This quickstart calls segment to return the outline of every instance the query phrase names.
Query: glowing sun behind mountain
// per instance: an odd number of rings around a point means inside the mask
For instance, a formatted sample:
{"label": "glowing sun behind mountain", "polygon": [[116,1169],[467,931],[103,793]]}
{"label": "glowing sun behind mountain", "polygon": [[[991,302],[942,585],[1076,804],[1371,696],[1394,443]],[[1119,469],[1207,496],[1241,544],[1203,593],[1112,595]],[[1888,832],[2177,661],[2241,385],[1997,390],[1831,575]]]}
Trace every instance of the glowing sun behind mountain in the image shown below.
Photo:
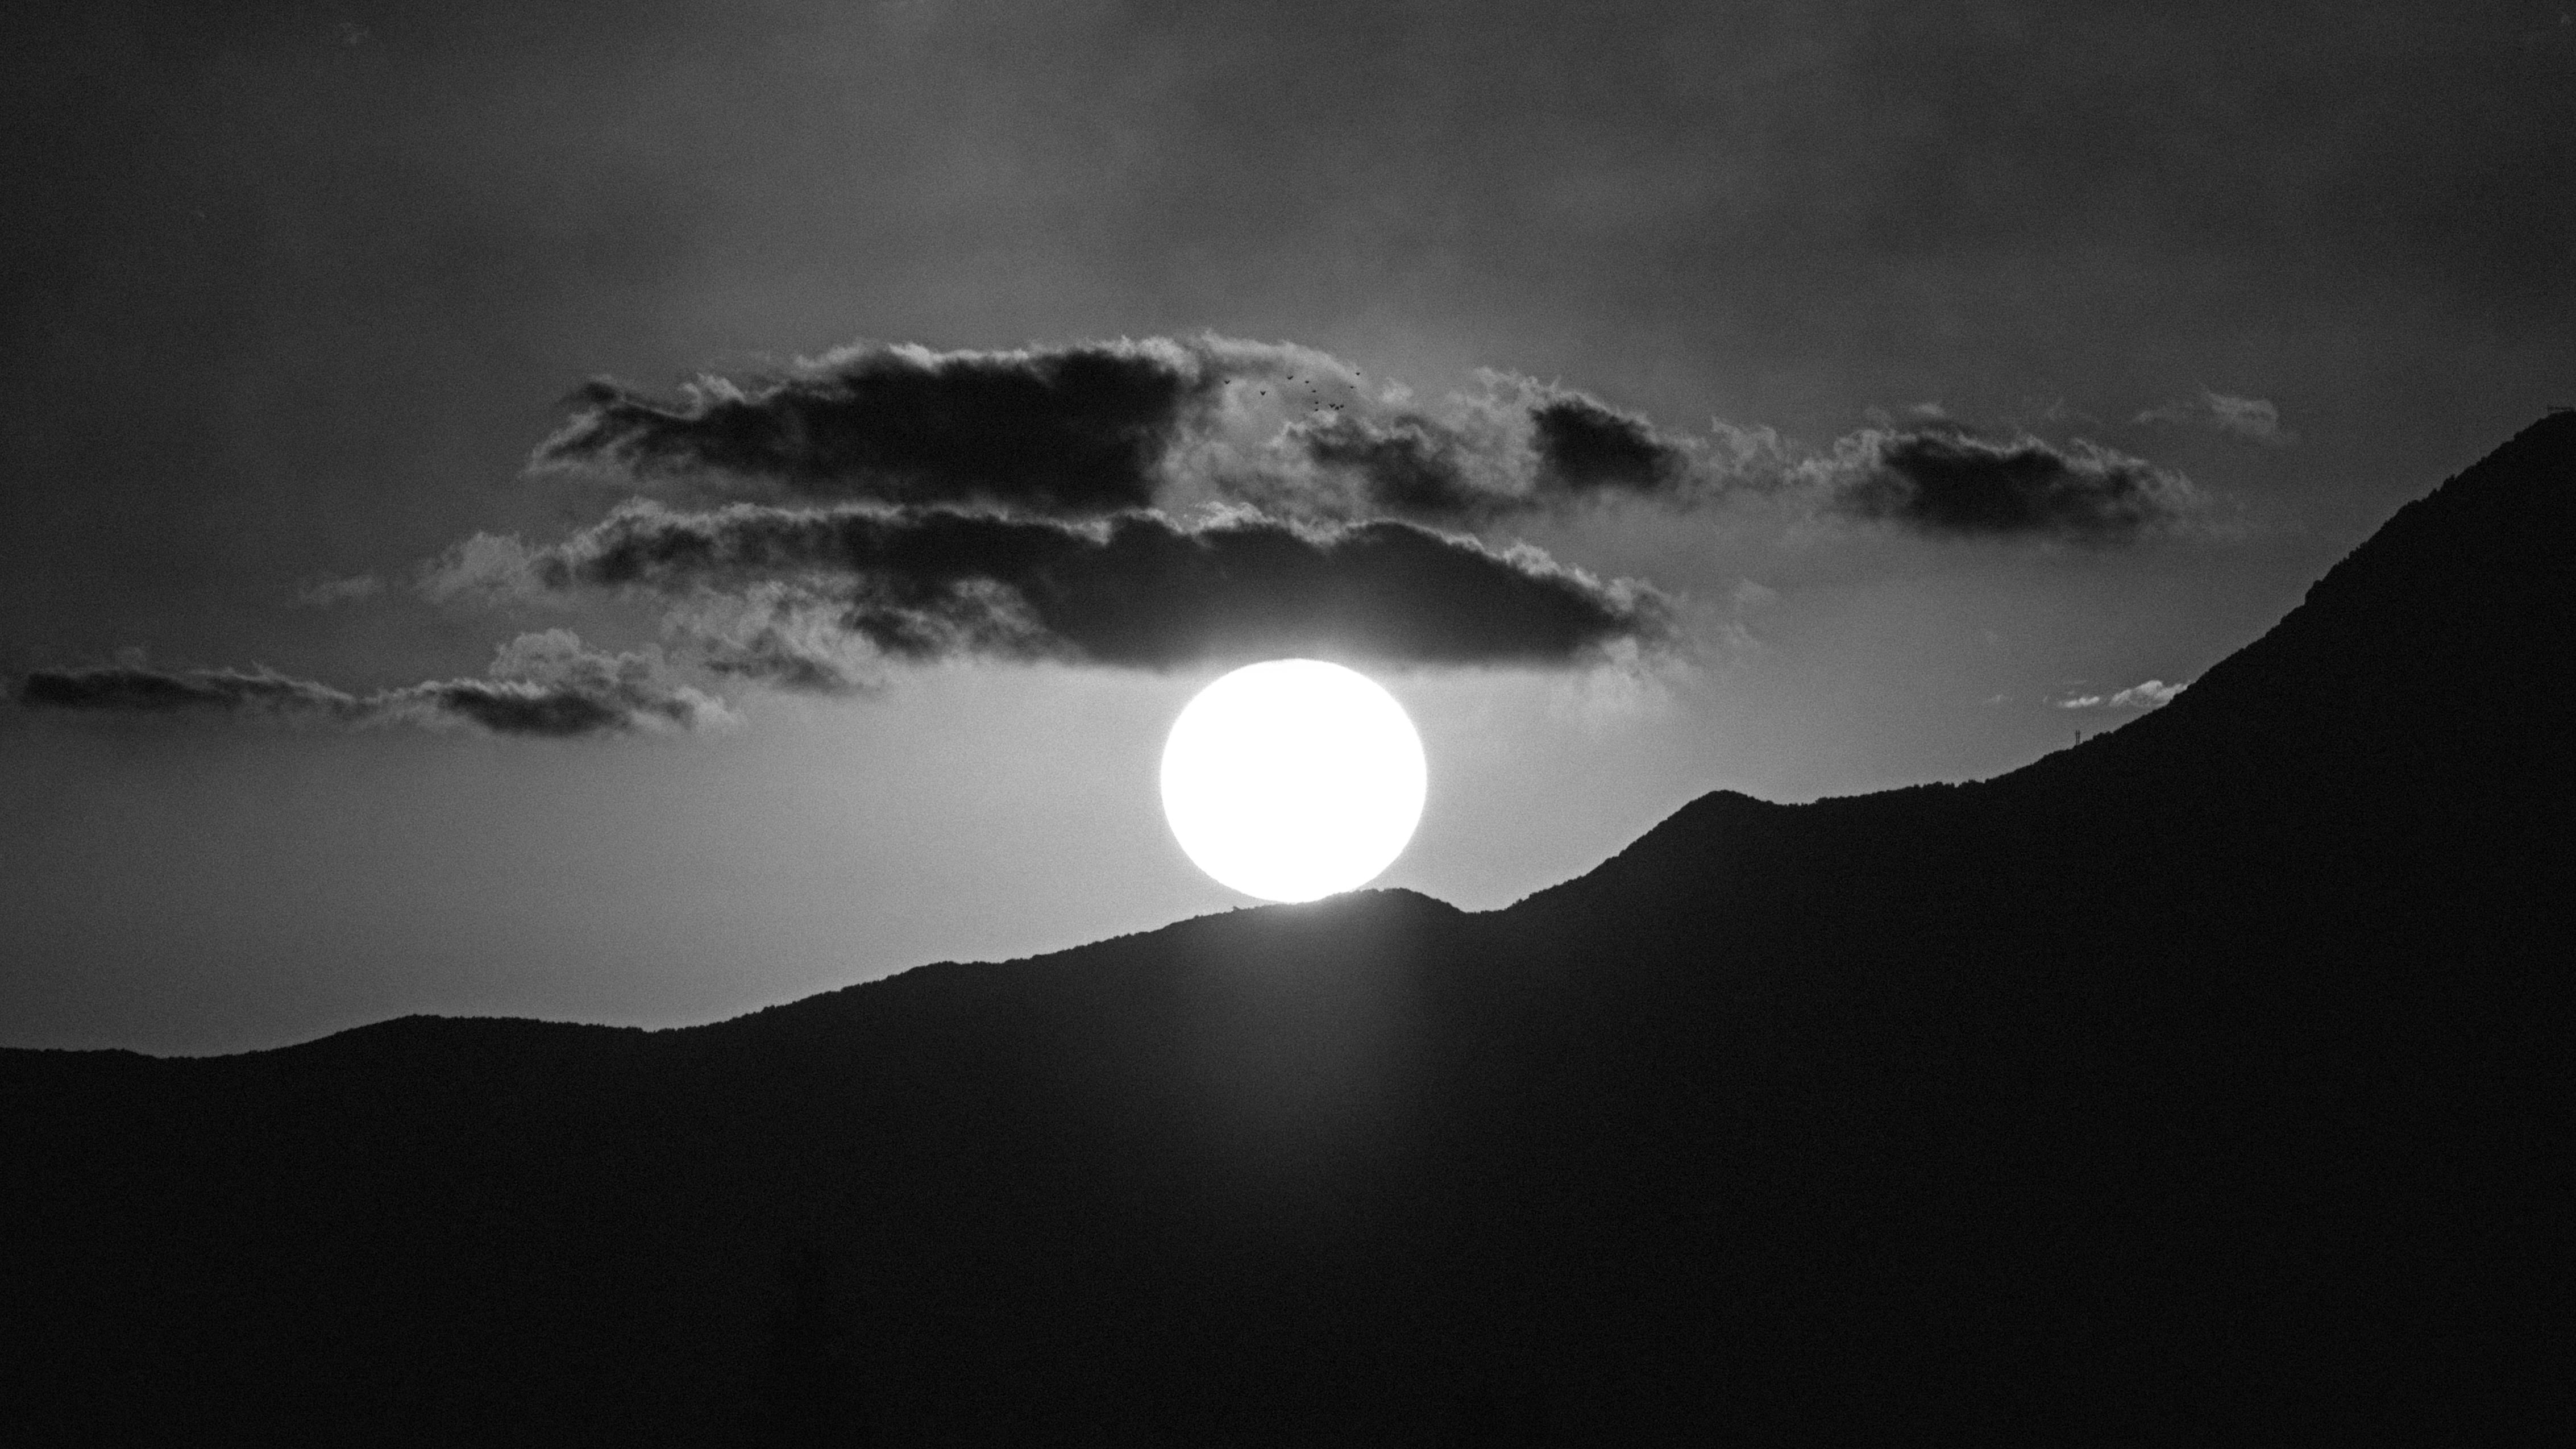
{"label": "glowing sun behind mountain", "polygon": [[1238,892],[1272,901],[1305,901],[1364,885],[1401,855],[1419,819],[1427,785],[1422,743],[1404,711],[1385,689],[1350,669],[1316,660],[1286,659],[1248,666],[1221,677],[1196,696],[1174,723],[1161,762],[1161,792],[1168,820],[1183,850],[1208,875]]}

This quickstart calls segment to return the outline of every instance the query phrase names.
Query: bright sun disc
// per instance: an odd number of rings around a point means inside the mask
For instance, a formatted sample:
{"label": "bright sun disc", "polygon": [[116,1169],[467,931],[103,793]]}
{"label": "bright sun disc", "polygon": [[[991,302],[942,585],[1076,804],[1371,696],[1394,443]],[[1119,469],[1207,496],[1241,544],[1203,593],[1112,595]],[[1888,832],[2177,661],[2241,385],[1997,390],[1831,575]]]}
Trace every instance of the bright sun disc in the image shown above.
{"label": "bright sun disc", "polygon": [[1208,875],[1238,892],[1272,901],[1307,901],[1361,886],[1384,870],[1405,848],[1422,812],[1427,772],[1421,743],[1408,717],[1387,690],[1348,668],[1316,660],[1287,659],[1247,666],[1217,679],[1192,700],[1173,725],[1161,762],[1161,792],[1169,823],[1184,852]]}

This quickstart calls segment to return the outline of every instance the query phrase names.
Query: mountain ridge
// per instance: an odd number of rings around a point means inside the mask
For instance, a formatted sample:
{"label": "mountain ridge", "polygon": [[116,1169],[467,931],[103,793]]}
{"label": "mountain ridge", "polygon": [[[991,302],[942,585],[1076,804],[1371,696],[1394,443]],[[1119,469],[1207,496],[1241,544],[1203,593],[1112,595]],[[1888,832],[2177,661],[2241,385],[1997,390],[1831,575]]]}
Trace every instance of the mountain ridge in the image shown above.
{"label": "mountain ridge", "polygon": [[2564,575],[2548,563],[2576,484],[2576,419],[2552,416],[2407,508],[2319,582],[2281,624],[2144,719],[1995,779],[1785,805],[1714,791],[1586,873],[1488,913],[1397,891],[1222,913],[1013,963],[940,963],[697,1027],[652,1032],[495,1018],[402,1018],[267,1052],[209,1059],[0,1052],[0,1148],[44,1182],[5,1201],[8,1403],[59,1442],[313,1426],[382,1442],[1378,1442],[1419,1444],[2236,1437],[2512,1443],[2568,1408],[2554,1348],[2572,1283],[2556,1223],[2570,1190],[2564,943],[2542,903],[2563,872],[2565,686],[2536,678],[2567,616]]}

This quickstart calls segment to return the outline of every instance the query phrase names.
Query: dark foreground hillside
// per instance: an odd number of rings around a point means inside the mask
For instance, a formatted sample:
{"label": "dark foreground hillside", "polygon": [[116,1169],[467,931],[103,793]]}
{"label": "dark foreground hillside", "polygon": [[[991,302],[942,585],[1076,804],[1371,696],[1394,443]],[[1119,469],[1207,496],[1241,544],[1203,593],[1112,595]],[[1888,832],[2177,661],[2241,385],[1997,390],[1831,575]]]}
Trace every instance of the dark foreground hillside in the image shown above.
{"label": "dark foreground hillside", "polygon": [[1785,807],[1713,794],[1583,878],[1481,916],[1398,891],[1229,914],[1022,963],[934,966],[718,1025],[663,1033],[496,1020],[405,1019],[274,1052],[188,1061],[103,1053],[0,1052],[0,1436],[28,1444],[313,1436],[356,1442],[1445,1444],[1981,1441],[2513,1443],[2569,1421],[2570,949],[2550,907],[2567,891],[2569,540],[2576,537],[2576,416],[2556,415],[2397,516],[2281,624],[2150,718],[1998,780]]}

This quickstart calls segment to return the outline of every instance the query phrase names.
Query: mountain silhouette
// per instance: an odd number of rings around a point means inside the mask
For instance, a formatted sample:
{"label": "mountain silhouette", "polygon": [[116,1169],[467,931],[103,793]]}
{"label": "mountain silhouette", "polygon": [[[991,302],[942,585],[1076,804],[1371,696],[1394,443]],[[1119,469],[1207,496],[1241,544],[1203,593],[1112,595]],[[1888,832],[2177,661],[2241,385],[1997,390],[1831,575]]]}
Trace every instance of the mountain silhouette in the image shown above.
{"label": "mountain silhouette", "polygon": [[107,1052],[0,1052],[1,1427],[25,1444],[300,1437],[371,1443],[1390,1444],[2304,1441],[2499,1444],[2568,1423],[2570,1016],[2565,932],[2569,593],[2576,416],[2552,415],[2390,520],[2279,624],[2151,716],[1994,780],[1779,806],[1724,792],[1697,800],[1589,874],[1485,914],[1396,890],[1222,914],[1019,963],[935,965],[710,1026],[660,1032],[509,1020],[406,1018],[275,1051],[190,1060]]}

